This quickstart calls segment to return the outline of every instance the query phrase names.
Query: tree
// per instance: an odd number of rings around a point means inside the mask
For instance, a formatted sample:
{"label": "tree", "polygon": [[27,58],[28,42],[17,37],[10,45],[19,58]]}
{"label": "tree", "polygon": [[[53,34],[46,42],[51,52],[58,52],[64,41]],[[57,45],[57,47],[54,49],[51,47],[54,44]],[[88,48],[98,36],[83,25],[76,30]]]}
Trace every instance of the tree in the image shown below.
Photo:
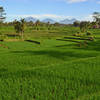
{"label": "tree", "polygon": [[80,23],[80,28],[81,32],[86,32],[87,30],[90,26],[90,22],[84,21]]}
{"label": "tree", "polygon": [[93,15],[94,21],[97,21],[95,22],[100,23],[100,12],[94,12]]}
{"label": "tree", "polygon": [[100,28],[100,12],[94,12],[93,14],[94,22],[96,22],[96,23],[95,27],[98,28]]}
{"label": "tree", "polygon": [[72,24],[76,27],[79,27],[80,26],[80,22],[78,21],[76,21]]}
{"label": "tree", "polygon": [[54,26],[59,26],[60,25],[57,21],[56,23],[55,21]]}
{"label": "tree", "polygon": [[16,20],[12,23],[14,23],[14,27],[17,34],[18,33],[20,36],[20,22]]}
{"label": "tree", "polygon": [[25,28],[25,19],[21,19],[20,24],[21,24],[20,27],[21,25],[20,29],[21,27],[21,32],[22,38],[23,40],[23,36]]}
{"label": "tree", "polygon": [[5,18],[6,13],[4,13],[5,11],[3,7],[0,7],[0,22],[3,22],[6,17]]}
{"label": "tree", "polygon": [[38,19],[35,23],[36,29],[39,30],[40,21]]}
{"label": "tree", "polygon": [[95,29],[98,28],[98,24],[95,22],[91,22],[91,28]]}
{"label": "tree", "polygon": [[50,24],[49,20],[46,24],[48,29],[49,31],[50,29]]}
{"label": "tree", "polygon": [[23,35],[25,27],[25,21],[26,20],[22,19],[19,21],[15,20],[14,22],[14,26],[16,33],[18,33],[21,37],[22,35],[22,39],[23,39]]}

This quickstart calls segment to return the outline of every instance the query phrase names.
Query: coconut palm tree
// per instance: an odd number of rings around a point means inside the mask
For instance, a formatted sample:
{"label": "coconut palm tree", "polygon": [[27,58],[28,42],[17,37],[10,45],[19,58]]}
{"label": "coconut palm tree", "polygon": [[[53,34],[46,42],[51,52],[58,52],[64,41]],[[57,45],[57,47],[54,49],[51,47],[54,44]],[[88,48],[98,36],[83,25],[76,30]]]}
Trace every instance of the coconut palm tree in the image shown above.
{"label": "coconut palm tree", "polygon": [[72,24],[76,27],[79,27],[80,26],[80,22],[78,21],[76,21]]}
{"label": "coconut palm tree", "polygon": [[25,27],[25,19],[21,19],[20,22],[20,29],[22,38],[23,40],[23,36]]}
{"label": "coconut palm tree", "polygon": [[96,24],[98,27],[99,29],[100,25],[100,12],[94,12],[93,14],[94,22],[96,22]]}
{"label": "coconut palm tree", "polygon": [[40,21],[38,19],[35,23],[35,25],[37,29],[38,31],[39,29]]}
{"label": "coconut palm tree", "polygon": [[90,26],[90,22],[84,21],[80,23],[80,28],[81,32],[87,32],[87,30],[88,30]]}
{"label": "coconut palm tree", "polygon": [[94,21],[99,22],[100,22],[100,12],[94,12],[93,15]]}
{"label": "coconut palm tree", "polygon": [[25,27],[25,21],[26,20],[22,19],[19,21],[15,20],[14,22],[14,26],[16,33],[18,33],[22,38],[23,40],[23,35]]}

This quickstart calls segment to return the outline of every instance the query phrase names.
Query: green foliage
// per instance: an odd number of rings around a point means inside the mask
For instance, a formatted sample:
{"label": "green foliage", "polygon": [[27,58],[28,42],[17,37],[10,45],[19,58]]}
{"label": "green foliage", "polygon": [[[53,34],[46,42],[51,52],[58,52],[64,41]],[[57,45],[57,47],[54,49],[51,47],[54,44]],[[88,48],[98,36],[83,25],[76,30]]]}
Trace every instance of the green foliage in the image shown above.
{"label": "green foliage", "polygon": [[21,31],[21,23],[18,21],[15,22],[15,27],[16,33],[20,33]]}
{"label": "green foliage", "polygon": [[3,7],[0,6],[0,23],[2,23],[6,17],[5,16],[4,10],[5,11]]}
{"label": "green foliage", "polygon": [[94,12],[93,15],[94,21],[98,23],[100,23],[100,12]]}
{"label": "green foliage", "polygon": [[[51,38],[55,37],[57,37],[55,38],[60,37],[68,35],[71,35],[78,32],[79,31],[79,27],[65,26],[58,26],[50,25],[50,30],[48,30],[48,27],[44,25],[45,26],[37,26],[39,27],[33,26],[27,26],[26,22],[24,25],[24,39],[25,37],[29,38],[27,37],[34,38],[46,38],[53,37]],[[6,26],[4,25],[0,27],[0,32],[3,34],[7,34],[10,35],[8,34],[13,35],[22,35],[19,33],[20,29],[20,25],[17,26],[15,23],[13,27],[12,25],[10,26],[11,25]],[[15,33],[15,26],[18,27],[18,31],[17,29]],[[39,28],[39,30],[36,29]]]}
{"label": "green foliage", "polygon": [[76,21],[72,24],[76,27],[79,27],[80,26],[80,22]]}
{"label": "green foliage", "polygon": [[25,26],[25,21],[26,20],[22,19],[19,21],[15,21],[14,23],[14,27],[16,31],[17,34],[18,32],[20,36],[21,35],[23,39],[24,28]]}
{"label": "green foliage", "polygon": [[89,29],[90,25],[90,22],[88,22],[84,21],[80,23],[80,28],[81,32],[85,32]]}

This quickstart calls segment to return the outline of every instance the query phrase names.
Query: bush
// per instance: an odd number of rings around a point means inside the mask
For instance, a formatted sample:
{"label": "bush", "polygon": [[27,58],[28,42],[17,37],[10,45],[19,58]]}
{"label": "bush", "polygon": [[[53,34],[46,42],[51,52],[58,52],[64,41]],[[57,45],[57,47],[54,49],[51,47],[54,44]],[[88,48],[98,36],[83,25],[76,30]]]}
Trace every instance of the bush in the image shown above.
{"label": "bush", "polygon": [[92,35],[92,33],[88,32],[86,33],[87,37],[88,35]]}
{"label": "bush", "polygon": [[78,32],[75,34],[72,35],[74,36],[81,37],[82,35],[82,34]]}
{"label": "bush", "polygon": [[90,39],[88,40],[94,41],[94,37],[92,36],[88,38]]}
{"label": "bush", "polygon": [[2,35],[1,31],[0,34],[1,35]]}

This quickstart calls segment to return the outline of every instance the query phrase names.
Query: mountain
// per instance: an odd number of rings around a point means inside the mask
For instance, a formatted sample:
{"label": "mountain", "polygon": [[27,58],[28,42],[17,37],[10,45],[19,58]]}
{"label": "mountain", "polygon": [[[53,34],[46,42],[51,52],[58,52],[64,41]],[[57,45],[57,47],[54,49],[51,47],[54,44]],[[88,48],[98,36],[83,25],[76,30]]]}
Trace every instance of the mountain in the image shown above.
{"label": "mountain", "polygon": [[53,24],[57,21],[52,20],[54,19],[47,18],[41,21],[45,23],[51,22],[49,23]]}
{"label": "mountain", "polygon": [[77,20],[73,18],[74,19],[65,19],[59,22],[59,23],[64,24],[73,24],[76,20],[77,22]]}
{"label": "mountain", "polygon": [[[73,24],[76,20],[77,22],[77,20],[73,18],[74,19],[65,19],[58,22],[58,23],[63,24]],[[47,18],[41,21],[42,22],[46,23],[50,22],[52,24],[56,23],[57,21],[54,20],[49,18]],[[25,20],[27,22],[31,22],[29,21],[36,22],[38,19],[32,17],[26,17]]]}
{"label": "mountain", "polygon": [[36,22],[37,20],[37,19],[32,17],[26,17],[25,20],[27,22],[31,22],[29,21]]}

